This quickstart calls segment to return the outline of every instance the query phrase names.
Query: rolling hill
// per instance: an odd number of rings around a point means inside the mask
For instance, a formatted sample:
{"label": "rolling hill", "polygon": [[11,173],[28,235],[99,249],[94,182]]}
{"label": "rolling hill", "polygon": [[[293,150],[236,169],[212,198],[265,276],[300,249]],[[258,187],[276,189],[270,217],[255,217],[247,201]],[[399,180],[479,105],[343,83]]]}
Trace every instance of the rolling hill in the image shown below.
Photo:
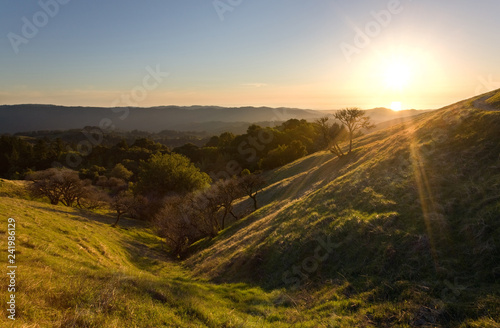
{"label": "rolling hill", "polygon": [[[7,318],[8,313],[3,309],[0,318],[0,327],[151,327],[287,327],[298,319],[285,290],[267,292],[258,287],[241,284],[214,284],[194,276],[179,265],[170,261],[159,239],[143,223],[132,220],[123,221],[120,228],[112,228],[113,217],[107,215],[47,204],[26,199],[22,189],[23,183],[0,180],[0,213],[15,218],[16,238],[16,321]],[[6,293],[10,281],[6,274],[1,275],[2,301],[8,302],[10,293]],[[5,219],[0,230],[0,246],[7,250],[7,224]],[[276,319],[266,322],[263,317],[273,317]]]}
{"label": "rolling hill", "polygon": [[[148,227],[130,219],[117,229],[110,226],[113,220],[108,214],[88,212],[45,204],[26,199],[17,182],[0,181],[0,211],[5,217],[16,217],[19,261],[18,324],[36,327],[442,327],[500,327],[500,108],[497,102],[500,90],[432,111],[355,139],[353,154],[339,158],[327,152],[316,153],[266,173],[268,184],[258,196],[261,209],[231,225],[214,238],[202,240],[191,246],[189,257],[180,263],[170,261],[157,238]],[[0,232],[1,248],[6,246],[6,223]],[[236,207],[251,206],[249,199],[240,199]],[[3,291],[7,288],[8,280],[5,274],[0,280]],[[10,324],[3,316],[2,323]]]}

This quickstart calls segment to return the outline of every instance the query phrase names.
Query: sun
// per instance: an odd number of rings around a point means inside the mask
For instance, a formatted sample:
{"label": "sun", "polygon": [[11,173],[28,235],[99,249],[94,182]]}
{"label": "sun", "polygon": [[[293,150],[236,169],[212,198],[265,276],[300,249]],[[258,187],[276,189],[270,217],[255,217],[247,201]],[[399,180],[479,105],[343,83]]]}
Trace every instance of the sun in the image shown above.
{"label": "sun", "polygon": [[396,61],[388,63],[388,64],[384,71],[385,82],[387,87],[394,90],[402,90],[407,87],[411,79],[411,73],[410,66],[402,61]]}
{"label": "sun", "polygon": [[401,111],[402,109],[402,103],[400,102],[392,102],[391,107],[392,110],[395,111]]}

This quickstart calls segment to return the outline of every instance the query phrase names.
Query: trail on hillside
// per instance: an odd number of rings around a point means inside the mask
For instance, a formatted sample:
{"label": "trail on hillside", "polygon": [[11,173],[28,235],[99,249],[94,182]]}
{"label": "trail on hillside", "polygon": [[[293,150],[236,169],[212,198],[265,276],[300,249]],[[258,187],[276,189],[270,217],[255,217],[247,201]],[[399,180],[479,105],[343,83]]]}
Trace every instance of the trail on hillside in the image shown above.
{"label": "trail on hillside", "polygon": [[488,111],[500,111],[500,109],[490,105],[486,103],[486,100],[492,97],[491,96],[490,94],[487,95],[482,97],[478,99],[473,102],[473,106],[476,108]]}

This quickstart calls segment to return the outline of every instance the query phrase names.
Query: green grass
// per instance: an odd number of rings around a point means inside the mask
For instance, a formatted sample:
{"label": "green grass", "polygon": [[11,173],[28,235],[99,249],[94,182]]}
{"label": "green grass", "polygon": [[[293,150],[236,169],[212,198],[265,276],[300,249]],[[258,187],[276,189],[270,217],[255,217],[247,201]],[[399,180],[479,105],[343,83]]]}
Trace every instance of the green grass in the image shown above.
{"label": "green grass", "polygon": [[[17,313],[15,324],[7,319],[4,310],[0,321],[1,327],[253,327],[284,327],[290,325],[289,313],[297,311],[289,305],[275,305],[288,297],[283,290],[265,292],[261,289],[243,284],[214,284],[194,277],[179,265],[168,261],[159,239],[146,227],[137,222],[124,220],[120,228],[111,228],[113,218],[107,216],[68,208],[12,198],[0,197],[0,211],[4,217],[0,230],[1,248],[6,249],[7,216],[16,218],[17,291],[16,295]],[[8,283],[6,276],[2,275],[0,288],[6,291]],[[8,296],[3,292],[2,300],[7,301]]]}
{"label": "green grass", "polygon": [[[140,222],[124,219],[118,228],[110,227],[114,220],[110,215],[85,211],[12,197],[0,196],[0,213],[4,215],[3,225],[0,229],[0,247],[6,250],[7,234],[7,216],[16,219],[16,261],[18,266],[16,280],[16,322],[9,320],[3,311],[0,321],[1,327],[340,327],[361,322],[370,323],[362,315],[357,317],[351,313],[350,302],[362,302],[357,300],[349,301],[342,297],[343,291],[334,285],[313,293],[292,291],[280,288],[267,291],[255,285],[242,283],[215,283],[199,277],[177,263],[170,262],[161,242],[148,227]],[[22,184],[3,180],[1,191],[18,194],[23,193]],[[4,274],[0,280],[0,289],[7,290],[8,280]],[[6,302],[9,296],[3,292],[2,300]]]}

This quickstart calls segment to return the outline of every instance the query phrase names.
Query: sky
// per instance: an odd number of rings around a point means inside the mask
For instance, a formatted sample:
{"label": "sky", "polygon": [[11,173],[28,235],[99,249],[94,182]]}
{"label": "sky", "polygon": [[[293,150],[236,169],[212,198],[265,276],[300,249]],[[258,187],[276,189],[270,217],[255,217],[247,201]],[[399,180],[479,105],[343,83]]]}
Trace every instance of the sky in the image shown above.
{"label": "sky", "polygon": [[127,106],[198,105],[291,107],[322,110],[348,107],[408,109],[435,109],[500,87],[500,39],[499,0],[464,0],[442,1],[420,0],[361,0],[357,1],[323,0],[119,0],[51,0],[29,1],[0,0],[0,104],[19,104],[34,103],[76,106]]}

